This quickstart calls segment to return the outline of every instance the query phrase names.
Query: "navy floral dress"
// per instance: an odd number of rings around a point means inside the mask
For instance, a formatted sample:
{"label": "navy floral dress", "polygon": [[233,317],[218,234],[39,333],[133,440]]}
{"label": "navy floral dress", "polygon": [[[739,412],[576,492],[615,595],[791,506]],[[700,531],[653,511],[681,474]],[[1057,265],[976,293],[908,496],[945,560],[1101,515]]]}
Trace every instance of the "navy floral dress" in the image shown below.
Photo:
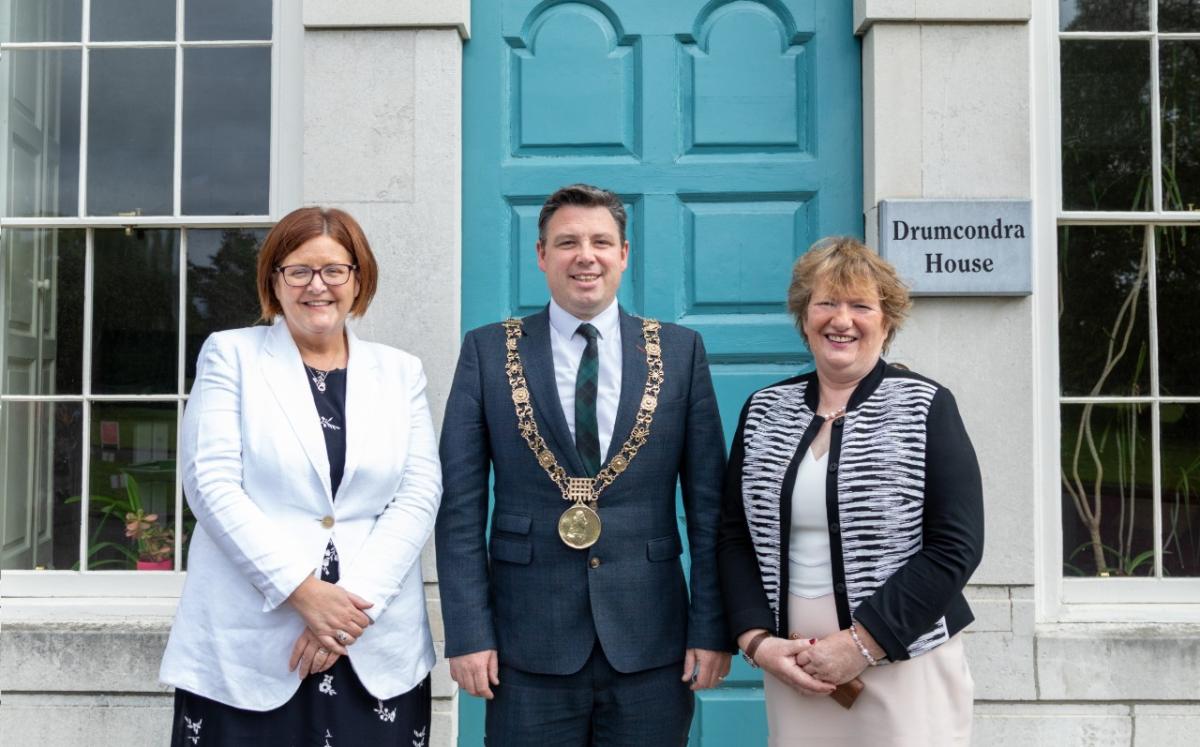
{"label": "navy floral dress", "polygon": [[[329,670],[307,676],[294,696],[281,707],[263,712],[239,709],[177,688],[175,695],[172,747],[213,745],[349,747],[360,745],[396,745],[404,747],[427,747],[430,738],[431,690],[429,677],[410,691],[385,701],[375,698],[364,688],[347,657],[340,657]],[[335,498],[344,471],[346,444],[345,419],[346,369],[337,369],[324,372],[305,367],[321,424],[329,459],[331,484]],[[337,550],[331,540],[322,559],[321,579],[335,584],[340,575]]]}

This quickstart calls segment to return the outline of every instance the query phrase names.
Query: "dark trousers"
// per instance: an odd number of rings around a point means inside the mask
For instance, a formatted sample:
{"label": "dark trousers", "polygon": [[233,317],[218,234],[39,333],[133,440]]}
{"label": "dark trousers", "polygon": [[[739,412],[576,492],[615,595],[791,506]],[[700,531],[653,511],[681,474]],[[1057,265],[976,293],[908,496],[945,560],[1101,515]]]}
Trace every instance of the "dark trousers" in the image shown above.
{"label": "dark trousers", "polygon": [[694,708],[694,697],[687,684],[681,681],[683,661],[668,666],[627,674],[614,670],[597,642],[591,656],[580,671],[569,675],[543,675],[524,672],[501,664],[499,670],[500,685],[493,687],[495,698],[487,704],[485,744],[489,747],[665,747],[686,745]]}

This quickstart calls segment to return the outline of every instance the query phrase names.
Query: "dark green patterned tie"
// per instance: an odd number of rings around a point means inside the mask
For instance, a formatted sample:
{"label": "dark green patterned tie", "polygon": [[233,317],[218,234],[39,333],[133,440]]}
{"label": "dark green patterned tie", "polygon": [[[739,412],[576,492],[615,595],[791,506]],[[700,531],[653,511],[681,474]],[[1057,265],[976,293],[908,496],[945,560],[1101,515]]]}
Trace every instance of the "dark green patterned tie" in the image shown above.
{"label": "dark green patterned tie", "polygon": [[594,476],[599,472],[600,460],[597,414],[598,364],[598,354],[597,341],[599,334],[597,329],[588,322],[578,326],[577,333],[586,339],[586,346],[581,359],[576,380],[575,401],[575,439],[578,452],[583,462],[587,476]]}

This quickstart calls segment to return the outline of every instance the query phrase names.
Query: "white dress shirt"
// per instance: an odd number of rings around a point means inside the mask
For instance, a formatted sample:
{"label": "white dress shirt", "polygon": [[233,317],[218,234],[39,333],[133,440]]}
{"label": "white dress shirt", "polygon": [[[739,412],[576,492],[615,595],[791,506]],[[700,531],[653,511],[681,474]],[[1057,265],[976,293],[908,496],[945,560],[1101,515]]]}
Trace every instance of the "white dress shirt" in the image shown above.
{"label": "white dress shirt", "polygon": [[[597,417],[601,467],[605,464],[613,433],[620,396],[622,376],[622,359],[618,302],[614,299],[610,306],[589,321],[599,331],[598,348]],[[549,306],[550,336],[557,388],[565,417],[573,439],[575,435],[575,393],[577,373],[586,345],[586,339],[575,332],[584,321],[573,316],[551,299]]]}

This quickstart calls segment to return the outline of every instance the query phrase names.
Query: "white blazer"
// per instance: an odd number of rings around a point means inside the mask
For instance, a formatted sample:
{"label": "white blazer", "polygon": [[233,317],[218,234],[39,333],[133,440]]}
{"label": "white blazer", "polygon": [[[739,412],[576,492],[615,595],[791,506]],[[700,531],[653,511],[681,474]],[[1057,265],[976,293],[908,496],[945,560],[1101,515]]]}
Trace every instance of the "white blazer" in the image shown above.
{"label": "white blazer", "polygon": [[375,621],[349,649],[349,660],[368,692],[380,699],[395,697],[422,682],[436,660],[425,608],[420,553],[434,525],[441,494],[440,468],[420,360],[389,346],[362,341],[348,330],[345,471],[334,503],[325,442],[301,358],[286,325],[279,320],[272,326],[231,330],[210,335],[200,352],[196,378],[184,415],[179,455],[185,493],[197,522],[190,546],[187,577],[160,670],[162,682],[241,709],[264,711],[283,705],[300,686],[297,675],[288,671],[289,654],[305,623],[286,600],[302,581],[319,569],[328,540],[333,539],[340,557],[339,585],[375,604],[365,612]]}

